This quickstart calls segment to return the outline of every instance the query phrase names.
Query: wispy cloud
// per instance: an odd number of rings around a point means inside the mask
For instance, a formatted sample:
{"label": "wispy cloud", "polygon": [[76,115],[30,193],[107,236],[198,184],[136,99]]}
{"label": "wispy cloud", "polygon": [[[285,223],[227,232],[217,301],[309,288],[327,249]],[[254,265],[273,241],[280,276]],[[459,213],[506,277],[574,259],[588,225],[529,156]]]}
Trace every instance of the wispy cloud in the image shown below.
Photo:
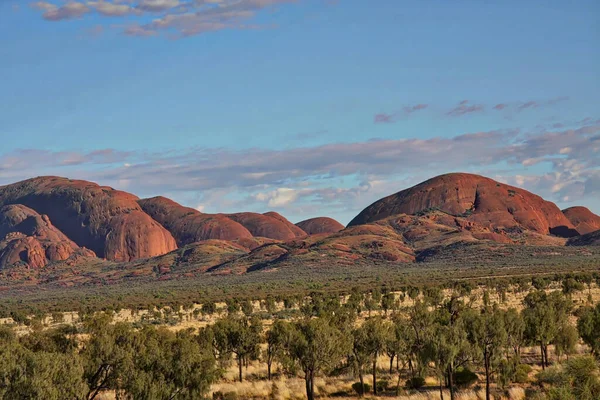
{"label": "wispy cloud", "polygon": [[[34,8],[42,11],[43,18],[49,21],[60,21],[80,18],[93,13],[103,17],[117,18],[122,17],[128,17],[127,24],[123,29],[123,33],[130,36],[156,36],[162,33],[175,32],[177,37],[191,36],[207,32],[228,29],[254,29],[261,26],[251,22],[261,10],[272,8],[285,3],[293,3],[298,0],[97,0],[79,1],[69,0],[65,3],[61,0],[43,0],[31,4]],[[104,27],[119,25],[110,23]]]}
{"label": "wispy cloud", "polygon": [[0,182],[7,183],[42,174],[51,174],[98,181],[142,195],[170,194],[181,201],[189,200],[192,205],[202,204],[209,212],[223,212],[253,209],[257,211],[275,208],[292,215],[315,215],[315,206],[334,215],[346,212],[353,213],[376,199],[436,174],[452,171],[482,172],[533,191],[547,198],[565,202],[582,200],[597,202],[600,185],[600,122],[590,118],[587,124],[568,129],[536,131],[500,130],[468,133],[449,138],[379,140],[298,147],[281,150],[252,148],[240,150],[194,148],[180,151],[174,150],[159,153],[137,152],[124,152],[108,149],[91,152],[54,152],[32,149],[0,155]]}
{"label": "wispy cloud", "polygon": [[428,104],[415,104],[417,105],[405,106],[400,110],[390,114],[384,113],[379,113],[374,116],[374,123],[378,124],[379,123],[392,123],[396,122],[400,119],[409,115],[415,112],[426,109],[428,106]]}
{"label": "wispy cloud", "polygon": [[469,100],[463,100],[454,108],[447,112],[447,115],[455,117],[462,116],[469,114],[480,112],[484,110],[484,106],[480,104],[469,104]]}
{"label": "wispy cloud", "polygon": [[536,109],[542,107],[548,106],[552,106],[569,100],[569,98],[565,96],[561,96],[545,100],[537,100],[539,101],[532,100],[515,102],[497,103],[492,109],[497,111],[512,112],[520,112],[532,109]]}
{"label": "wispy cloud", "polygon": [[50,21],[58,21],[79,18],[90,12],[92,10],[82,2],[70,1],[63,5],[58,5],[44,1],[40,1],[32,4],[33,7],[43,11],[43,18]]}

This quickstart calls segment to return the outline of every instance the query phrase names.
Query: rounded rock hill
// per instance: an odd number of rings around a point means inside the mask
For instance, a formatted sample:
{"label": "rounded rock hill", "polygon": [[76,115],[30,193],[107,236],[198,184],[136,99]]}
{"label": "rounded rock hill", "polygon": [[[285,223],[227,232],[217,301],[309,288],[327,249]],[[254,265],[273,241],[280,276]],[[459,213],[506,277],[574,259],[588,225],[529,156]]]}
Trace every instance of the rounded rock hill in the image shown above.
{"label": "rounded rock hill", "polygon": [[578,234],[573,225],[555,204],[525,190],[498,182],[482,176],[464,173],[452,173],[435,177],[415,186],[381,199],[366,208],[350,222],[349,226],[371,223],[394,215],[403,214],[413,215],[427,211],[438,210],[456,216],[460,216],[483,226],[504,230],[524,229],[543,234],[551,234],[568,238]]}
{"label": "rounded rock hill", "polygon": [[138,198],[134,195],[90,182],[56,177],[39,177],[0,187],[0,205],[22,204],[39,213],[47,215],[54,225],[58,229],[79,246],[89,248],[99,257],[119,261],[128,261],[164,254],[177,248],[176,242],[170,233],[141,209],[137,202]]}
{"label": "rounded rock hill", "polygon": [[317,234],[332,234],[340,231],[344,229],[343,225],[337,221],[331,218],[327,217],[317,217],[298,222],[296,225],[305,232],[310,235]]}
{"label": "rounded rock hill", "polygon": [[231,241],[235,240],[252,238],[253,236],[244,226],[222,214],[204,214],[195,209],[183,206],[167,198],[158,196],[153,198],[140,200],[138,202],[144,211],[170,231],[175,238],[179,247],[192,243],[201,241],[214,239]]}
{"label": "rounded rock hill", "polygon": [[562,211],[563,213],[575,227],[576,230],[582,235],[596,231],[600,229],[600,216],[597,215],[591,212],[588,208],[580,206],[574,206],[566,209]]}

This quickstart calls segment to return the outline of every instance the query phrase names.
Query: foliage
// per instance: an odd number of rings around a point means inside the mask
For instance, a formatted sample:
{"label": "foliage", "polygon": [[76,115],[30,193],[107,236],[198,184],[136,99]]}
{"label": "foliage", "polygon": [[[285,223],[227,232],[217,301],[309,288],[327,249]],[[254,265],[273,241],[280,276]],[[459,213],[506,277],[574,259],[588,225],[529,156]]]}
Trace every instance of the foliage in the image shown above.
{"label": "foliage", "polygon": [[363,395],[370,392],[371,388],[371,386],[367,383],[356,382],[352,384],[352,389],[358,394],[362,396]]}

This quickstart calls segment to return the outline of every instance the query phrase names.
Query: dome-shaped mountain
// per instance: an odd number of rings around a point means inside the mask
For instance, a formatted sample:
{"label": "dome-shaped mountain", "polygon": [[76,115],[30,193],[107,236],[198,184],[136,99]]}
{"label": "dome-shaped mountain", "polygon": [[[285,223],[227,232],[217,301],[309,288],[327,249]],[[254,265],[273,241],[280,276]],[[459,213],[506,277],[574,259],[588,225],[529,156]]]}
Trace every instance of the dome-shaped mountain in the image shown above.
{"label": "dome-shaped mountain", "polygon": [[298,222],[296,225],[309,235],[318,234],[330,234],[335,233],[344,229],[344,226],[337,221],[331,218],[327,217],[316,217]]}
{"label": "dome-shaped mountain", "polygon": [[279,240],[287,240],[299,237],[306,236],[306,233],[279,214],[272,212],[263,214],[248,212],[241,212],[243,213],[227,214],[228,217],[244,226],[253,236],[264,237]]}
{"label": "dome-shaped mountain", "polygon": [[573,225],[555,204],[525,190],[507,185],[482,176],[463,173],[453,173],[435,177],[415,186],[379,200],[365,209],[350,222],[349,226],[373,222],[398,214],[413,214],[435,209],[457,216],[461,216],[481,225],[503,230],[523,229],[545,234],[554,234],[558,236],[568,237],[578,235]]}
{"label": "dome-shaped mountain", "polygon": [[0,269],[7,266],[23,263],[32,268],[41,268],[49,262],[65,260],[78,251],[89,256],[95,256],[92,252],[86,249],[81,249],[54,226],[46,215],[41,215],[29,208],[20,204],[0,207]]}
{"label": "dome-shaped mountain", "polygon": [[566,209],[562,211],[563,213],[575,227],[579,234],[585,234],[599,230],[600,230],[600,216],[597,215],[591,212],[588,208],[580,206],[574,206]]}
{"label": "dome-shaped mountain", "polygon": [[222,214],[210,215],[212,214],[204,214],[195,209],[183,206],[171,200],[164,197],[154,197],[154,198],[139,200],[138,202],[144,211],[170,231],[175,238],[179,246],[206,240],[215,239],[232,241],[234,240],[252,238],[252,235],[244,226]]}
{"label": "dome-shaped mountain", "polygon": [[145,213],[137,203],[138,198],[134,195],[90,182],[56,177],[40,177],[0,187],[0,205],[22,204],[41,214],[46,214],[57,228],[79,246],[89,248],[100,257],[120,261],[129,261],[164,254],[177,248],[175,241],[169,232]]}

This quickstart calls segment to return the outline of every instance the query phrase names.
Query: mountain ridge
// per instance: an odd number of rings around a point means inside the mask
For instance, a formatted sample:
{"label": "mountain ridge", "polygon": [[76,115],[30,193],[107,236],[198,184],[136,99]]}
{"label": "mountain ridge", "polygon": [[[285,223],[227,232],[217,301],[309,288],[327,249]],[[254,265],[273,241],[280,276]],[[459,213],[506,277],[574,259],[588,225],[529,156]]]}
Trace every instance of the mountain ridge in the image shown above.
{"label": "mountain ridge", "polygon": [[[364,209],[345,227],[329,217],[316,217],[293,224],[277,212],[254,213],[250,212],[207,214],[160,196],[146,199],[91,182],[57,177],[39,177],[0,187],[0,270],[23,267],[41,271],[49,264],[58,269],[97,263],[96,255],[106,267],[132,271],[147,265],[154,265],[159,274],[169,274],[176,267],[209,274],[238,274],[272,269],[287,265],[306,266],[327,262],[341,267],[354,263],[410,263],[444,254],[447,248],[466,245],[496,243],[505,246],[577,246],[598,245],[596,240],[576,240],[582,227],[588,230],[596,226],[600,218],[584,207],[572,207],[562,211],[554,204],[530,192],[474,174],[453,173],[438,176],[379,200]],[[37,232],[14,228],[17,211],[36,223]]]}

